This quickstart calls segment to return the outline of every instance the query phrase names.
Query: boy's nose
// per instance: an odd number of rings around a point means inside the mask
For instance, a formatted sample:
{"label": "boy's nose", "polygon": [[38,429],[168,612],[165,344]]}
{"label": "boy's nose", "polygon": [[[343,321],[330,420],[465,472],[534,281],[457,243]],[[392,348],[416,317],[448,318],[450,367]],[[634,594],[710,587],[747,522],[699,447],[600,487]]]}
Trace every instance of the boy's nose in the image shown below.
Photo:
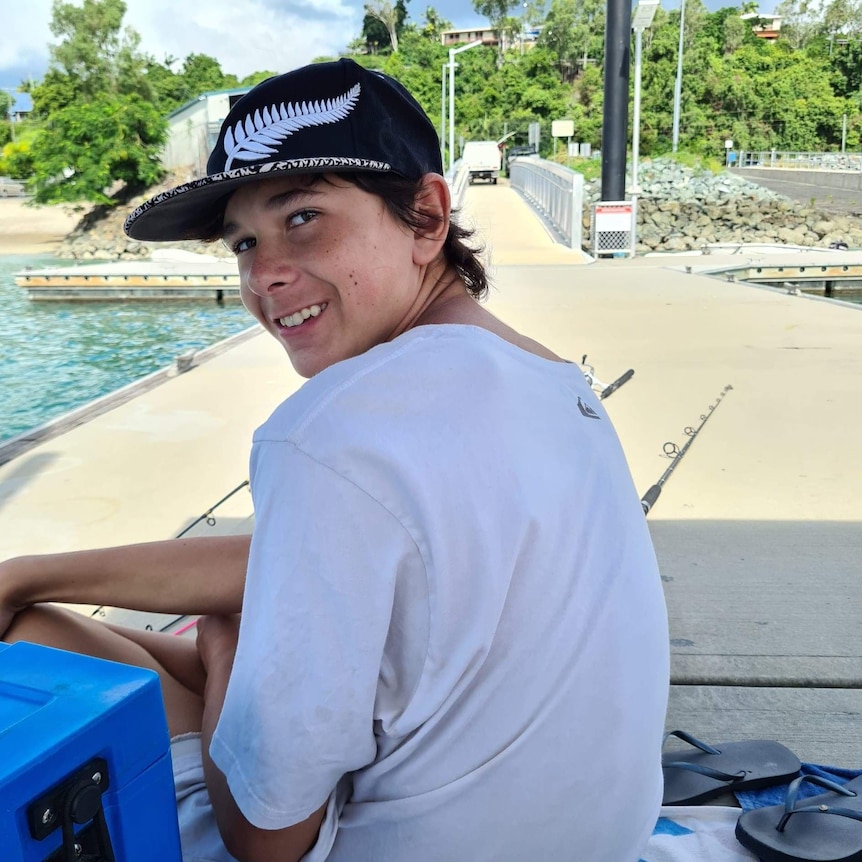
{"label": "boy's nose", "polygon": [[265,252],[259,248],[255,250],[254,260],[248,274],[248,284],[251,291],[260,296],[265,296],[294,283],[298,272],[285,258],[283,254]]}

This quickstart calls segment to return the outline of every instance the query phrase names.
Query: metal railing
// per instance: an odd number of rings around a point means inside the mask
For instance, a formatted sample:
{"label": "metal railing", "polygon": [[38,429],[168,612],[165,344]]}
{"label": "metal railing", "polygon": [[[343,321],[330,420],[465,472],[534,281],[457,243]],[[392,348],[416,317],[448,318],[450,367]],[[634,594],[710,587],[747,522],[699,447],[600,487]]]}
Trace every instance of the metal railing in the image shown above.
{"label": "metal railing", "polygon": [[572,249],[582,250],[582,230],[584,179],[582,175],[552,162],[532,157],[518,157],[509,162],[510,184],[524,195],[530,203],[544,215],[562,235]]}
{"label": "metal railing", "polygon": [[464,194],[469,182],[469,168],[459,159],[453,164],[451,173],[447,173],[446,178],[450,190],[451,202],[451,207],[459,210],[463,203]]}
{"label": "metal railing", "polygon": [[810,170],[862,171],[862,153],[836,153],[783,151],[774,150],[770,151],[739,151],[737,159],[729,161],[730,167],[749,168],[768,168]]}

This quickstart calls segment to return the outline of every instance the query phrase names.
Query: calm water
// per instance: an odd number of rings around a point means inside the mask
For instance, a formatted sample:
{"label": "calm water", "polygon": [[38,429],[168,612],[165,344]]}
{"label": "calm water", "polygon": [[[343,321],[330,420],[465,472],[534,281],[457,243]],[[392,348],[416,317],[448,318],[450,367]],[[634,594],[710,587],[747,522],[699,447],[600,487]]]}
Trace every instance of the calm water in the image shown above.
{"label": "calm water", "polygon": [[178,353],[205,347],[251,326],[254,322],[238,301],[229,301],[222,308],[209,301],[125,302],[31,302],[25,291],[15,285],[13,274],[27,266],[41,267],[61,264],[50,256],[4,256],[0,256],[0,441],[12,437],[171,364]]}

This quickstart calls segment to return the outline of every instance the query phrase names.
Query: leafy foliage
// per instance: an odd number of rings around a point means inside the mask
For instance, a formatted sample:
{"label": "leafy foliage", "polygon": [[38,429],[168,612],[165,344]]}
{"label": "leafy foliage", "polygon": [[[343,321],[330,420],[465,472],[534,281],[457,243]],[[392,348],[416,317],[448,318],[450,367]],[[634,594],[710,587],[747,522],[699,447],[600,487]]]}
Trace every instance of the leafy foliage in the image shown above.
{"label": "leafy foliage", "polygon": [[4,145],[0,154],[0,175],[10,177],[17,180],[27,180],[33,175],[33,166],[31,153],[32,133],[17,136],[15,142],[9,141]]}
{"label": "leafy foliage", "polygon": [[407,15],[406,3],[410,0],[399,0],[394,4],[386,0],[371,0],[364,6],[365,12],[362,34],[366,46],[373,54],[382,49],[388,49],[397,54],[399,37],[403,31]]}
{"label": "leafy foliage", "polygon": [[[126,8],[124,0],[84,0],[82,6],[54,0],[51,32],[61,40],[50,48],[50,69],[41,82],[30,88],[34,115],[39,124],[25,154],[30,163],[35,200],[40,203],[85,200],[110,203],[110,191],[117,181],[133,187],[146,186],[161,177],[159,158],[166,134],[166,122],[154,102],[154,89],[149,78],[146,58],[138,52],[139,37],[131,30],[121,27]],[[14,167],[20,169],[23,154],[10,153]]]}
{"label": "leafy foliage", "polygon": [[145,98],[152,97],[138,50],[139,37],[133,30],[121,27],[126,8],[125,0],[85,0],[81,6],[54,0],[52,10],[51,33],[61,41],[50,48],[50,69],[42,85],[36,85],[31,91],[34,114],[45,117],[49,112],[66,106],[75,101],[88,100],[105,93],[129,94],[136,93]]}
{"label": "leafy foliage", "polygon": [[133,188],[143,188],[156,182],[163,175],[158,157],[166,135],[164,120],[154,106],[136,95],[101,95],[80,105],[70,105],[52,114],[33,143],[31,153],[34,169],[34,198],[39,204],[87,200],[111,205],[110,189],[118,180]]}
{"label": "leafy foliage", "polygon": [[[123,26],[125,0],[53,0],[52,31],[59,41],[51,49],[51,66],[41,82],[21,85],[34,99],[33,122],[15,126],[17,140],[11,145],[9,123],[2,121],[9,96],[0,90],[0,173],[32,178],[38,201],[108,200],[118,180],[134,187],[156,180],[168,114],[204,92],[250,86],[276,73],[262,70],[239,80],[212,57],[201,54],[161,60],[140,54],[137,34]],[[778,11],[786,16],[778,42],[757,37],[765,19],[741,17],[757,10],[753,0],[709,13],[701,0],[686,0],[679,154],[722,162],[725,139],[733,139],[736,148],[818,150],[839,146],[845,116],[847,148],[862,146],[862,0],[784,0]],[[529,125],[539,124],[541,154],[553,155],[556,143],[549,135],[553,119],[573,119],[576,140],[600,147],[603,116],[604,1],[596,0],[473,0],[473,6],[498,32],[509,33],[509,49],[482,46],[459,54],[455,87],[456,140],[508,138],[508,144],[526,143]],[[428,5],[418,25],[408,21],[407,0],[369,0],[368,8],[388,14],[392,29],[372,14],[366,16],[361,34],[350,46],[356,62],[394,75],[416,96],[436,125],[448,103],[448,82],[440,78],[449,53],[440,43],[440,32],[452,26]],[[645,158],[670,151],[680,11],[659,9],[643,39],[640,150]],[[524,22],[541,25],[539,38],[522,52],[517,34]],[[448,144],[448,129],[442,129],[443,145]]]}

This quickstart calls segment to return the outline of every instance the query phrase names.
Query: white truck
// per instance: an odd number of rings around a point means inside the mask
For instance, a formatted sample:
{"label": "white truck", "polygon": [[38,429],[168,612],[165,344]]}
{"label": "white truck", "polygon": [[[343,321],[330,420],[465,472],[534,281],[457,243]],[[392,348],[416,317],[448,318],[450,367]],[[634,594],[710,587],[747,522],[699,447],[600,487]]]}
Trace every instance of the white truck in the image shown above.
{"label": "white truck", "polygon": [[26,187],[24,183],[7,177],[0,177],[0,197],[11,197],[24,196],[26,193]]}
{"label": "white truck", "polygon": [[501,166],[501,151],[496,141],[469,141],[465,144],[462,156],[462,160],[469,170],[469,181],[471,185],[475,179],[484,179],[496,185]]}

